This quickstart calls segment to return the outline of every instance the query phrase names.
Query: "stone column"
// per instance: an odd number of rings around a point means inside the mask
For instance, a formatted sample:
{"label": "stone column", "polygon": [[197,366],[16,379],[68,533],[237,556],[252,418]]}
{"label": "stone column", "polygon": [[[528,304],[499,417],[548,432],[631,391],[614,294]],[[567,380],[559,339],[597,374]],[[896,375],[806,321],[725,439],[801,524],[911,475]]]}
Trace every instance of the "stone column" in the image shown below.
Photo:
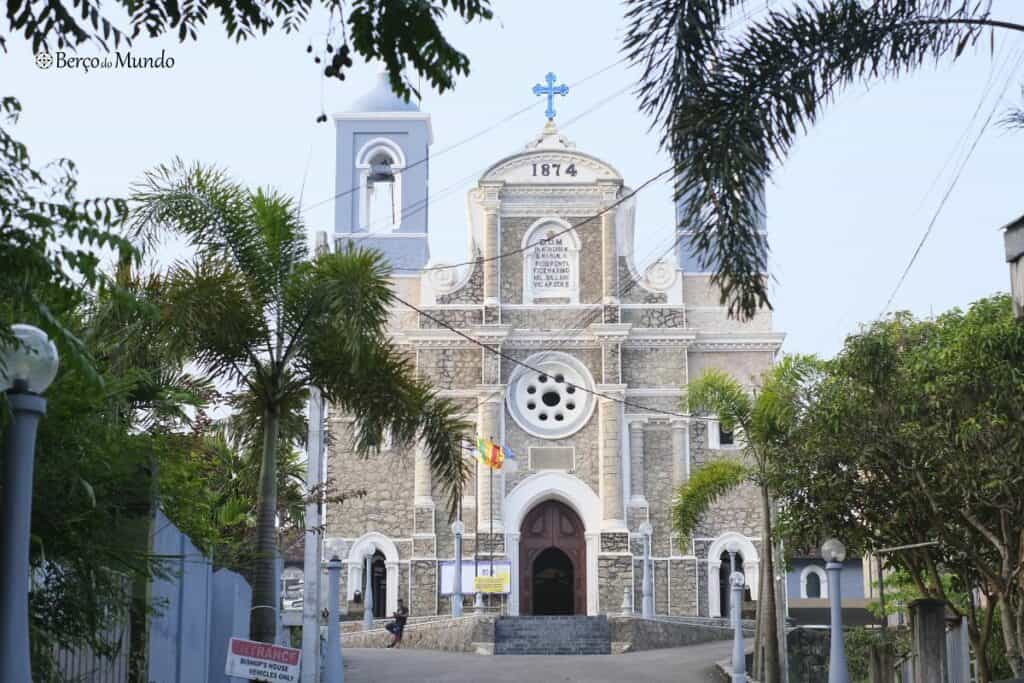
{"label": "stone column", "polygon": [[428,456],[421,444],[417,449],[415,456],[414,469],[414,493],[416,506],[433,506],[431,471]]}
{"label": "stone column", "polygon": [[619,303],[618,278],[618,260],[615,224],[615,209],[610,209],[601,215],[602,269],[602,284],[603,304],[615,304]]}
{"label": "stone column", "polygon": [[672,475],[673,488],[677,488],[689,479],[690,469],[689,434],[689,425],[687,420],[673,420],[671,424],[672,438]]}
{"label": "stone column", "polygon": [[623,500],[623,485],[620,442],[621,436],[621,404],[616,399],[623,399],[625,395],[625,385],[598,385],[598,392],[613,398],[598,397],[600,490],[602,505],[602,530],[619,530],[625,528]]}
{"label": "stone column", "polygon": [[644,426],[647,421],[647,418],[634,418],[629,421],[630,467],[630,506],[647,507],[646,492],[645,464],[644,447]]}
{"label": "stone column", "polygon": [[[477,538],[491,532],[491,515],[493,511],[493,529],[496,534],[503,531],[501,509],[504,497],[504,478],[502,472],[495,472],[478,460],[477,465],[476,488],[476,497],[478,528]],[[478,397],[478,437],[487,439],[501,440],[501,419],[505,387],[501,385],[481,385]],[[478,547],[478,552],[486,551],[488,547],[484,544]],[[491,490],[493,485],[493,507],[492,505]]]}
{"label": "stone column", "polygon": [[489,305],[498,304],[500,295],[499,278],[499,269],[500,259],[496,258],[499,254],[498,208],[496,203],[485,205],[484,214],[484,236],[483,255],[486,260],[483,264],[484,282],[484,304]]}

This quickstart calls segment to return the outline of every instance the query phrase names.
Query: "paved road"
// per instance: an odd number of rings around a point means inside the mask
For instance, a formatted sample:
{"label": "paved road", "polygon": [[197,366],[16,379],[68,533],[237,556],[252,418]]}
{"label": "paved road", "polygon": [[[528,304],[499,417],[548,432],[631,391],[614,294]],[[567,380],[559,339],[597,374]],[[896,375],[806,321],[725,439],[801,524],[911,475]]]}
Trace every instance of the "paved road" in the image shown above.
{"label": "paved road", "polygon": [[344,649],[345,683],[395,683],[402,682],[443,683],[495,682],[540,683],[574,681],[592,683],[656,682],[700,683],[720,681],[713,672],[712,662],[729,658],[732,643],[725,641],[674,649],[658,650],[620,655],[562,656],[505,655],[501,656],[484,656],[424,650]]}

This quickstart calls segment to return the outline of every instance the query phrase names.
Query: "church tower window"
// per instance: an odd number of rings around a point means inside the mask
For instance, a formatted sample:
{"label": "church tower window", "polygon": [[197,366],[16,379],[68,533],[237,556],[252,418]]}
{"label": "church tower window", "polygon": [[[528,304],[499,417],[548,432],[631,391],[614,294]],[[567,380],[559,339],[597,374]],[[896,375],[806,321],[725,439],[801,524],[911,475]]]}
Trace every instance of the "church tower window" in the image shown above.
{"label": "church tower window", "polygon": [[402,172],[405,162],[400,149],[392,142],[384,138],[378,138],[367,143],[360,152],[357,165],[360,170],[360,226],[364,231],[372,233],[393,232],[401,228],[402,218]]}

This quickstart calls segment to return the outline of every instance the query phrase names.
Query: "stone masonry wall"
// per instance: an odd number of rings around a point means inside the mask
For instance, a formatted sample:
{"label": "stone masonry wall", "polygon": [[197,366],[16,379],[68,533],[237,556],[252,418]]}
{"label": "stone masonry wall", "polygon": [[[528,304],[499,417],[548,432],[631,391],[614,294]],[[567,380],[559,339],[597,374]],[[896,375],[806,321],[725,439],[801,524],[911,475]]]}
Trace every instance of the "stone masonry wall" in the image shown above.
{"label": "stone masonry wall", "polygon": [[481,382],[481,357],[479,349],[475,348],[422,348],[417,353],[417,371],[421,378],[431,383],[435,389],[444,390],[470,387]]}
{"label": "stone masonry wall", "polygon": [[329,428],[334,441],[328,461],[328,477],[332,484],[331,491],[348,491],[365,488],[367,495],[362,498],[352,498],[341,504],[327,505],[326,536],[355,539],[370,531],[376,531],[392,538],[409,538],[412,533],[413,511],[413,456],[411,451],[396,444],[393,449],[363,459],[351,451],[351,424],[341,419],[332,419]]}
{"label": "stone masonry wall", "polygon": [[666,387],[673,388],[682,388],[687,382],[686,366],[687,362],[685,350],[680,348],[640,348],[628,346],[622,349],[622,362],[623,381],[632,388]]}
{"label": "stone masonry wall", "polygon": [[598,613],[619,613],[621,608],[623,588],[631,585],[632,579],[631,555],[604,555],[598,557],[598,590],[599,598]]}

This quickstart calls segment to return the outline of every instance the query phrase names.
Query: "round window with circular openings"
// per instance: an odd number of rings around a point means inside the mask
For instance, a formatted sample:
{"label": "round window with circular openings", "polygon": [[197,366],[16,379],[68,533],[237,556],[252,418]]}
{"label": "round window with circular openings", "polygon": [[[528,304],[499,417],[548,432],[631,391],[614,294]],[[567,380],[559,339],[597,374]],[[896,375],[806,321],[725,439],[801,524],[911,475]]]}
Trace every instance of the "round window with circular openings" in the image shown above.
{"label": "round window with circular openings", "polygon": [[559,352],[541,352],[524,361],[530,368],[519,366],[510,380],[507,401],[510,412],[517,423],[526,431],[535,436],[551,439],[564,438],[576,432],[588,421],[593,409],[593,380],[588,370],[579,360],[567,354]]}

